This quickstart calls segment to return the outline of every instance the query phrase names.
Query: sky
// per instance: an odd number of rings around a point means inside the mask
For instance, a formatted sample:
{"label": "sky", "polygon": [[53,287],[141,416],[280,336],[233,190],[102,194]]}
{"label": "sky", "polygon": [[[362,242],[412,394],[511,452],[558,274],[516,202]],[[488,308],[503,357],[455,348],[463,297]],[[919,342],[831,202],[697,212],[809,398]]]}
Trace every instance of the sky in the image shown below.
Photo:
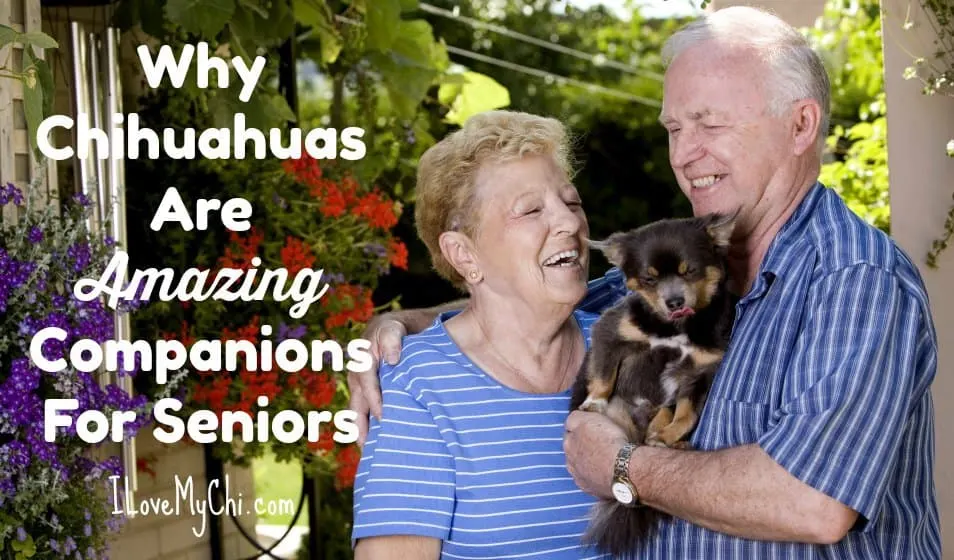
{"label": "sky", "polygon": [[[634,4],[639,5],[643,15],[647,17],[669,17],[679,15],[690,15],[700,11],[697,7],[699,0],[634,0]],[[562,0],[572,5],[584,9],[599,4],[605,5],[623,18],[628,17],[628,11],[625,6],[627,0]]]}

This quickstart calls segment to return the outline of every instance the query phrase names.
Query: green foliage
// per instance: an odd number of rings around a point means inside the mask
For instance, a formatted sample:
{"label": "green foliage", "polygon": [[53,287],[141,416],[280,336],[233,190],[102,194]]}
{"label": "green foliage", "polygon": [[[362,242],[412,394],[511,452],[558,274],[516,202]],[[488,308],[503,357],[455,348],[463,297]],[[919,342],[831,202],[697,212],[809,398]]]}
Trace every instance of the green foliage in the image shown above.
{"label": "green foliage", "polygon": [[230,88],[199,90],[195,84],[196,58],[192,60],[188,76],[181,90],[183,94],[202,102],[196,109],[213,115],[215,128],[232,128],[234,115],[242,112],[246,117],[246,126],[266,130],[295,120],[295,115],[285,99],[272,84],[277,74],[277,57],[268,55],[268,49],[273,49],[291,37],[295,28],[294,16],[287,2],[264,0],[120,0],[114,17],[115,24],[125,31],[139,24],[145,31],[163,43],[180,45],[186,42],[207,41],[213,51],[243,58],[249,67],[256,56],[266,55],[267,65],[264,75],[257,85],[253,96],[246,103],[237,98],[242,84],[235,80],[230,81]]}
{"label": "green foliage", "polygon": [[[24,109],[28,132],[28,142],[36,149],[37,144],[36,140],[37,130],[41,122],[52,114],[52,107],[54,88],[52,73],[46,61],[40,57],[44,49],[58,48],[58,44],[53,38],[42,32],[30,32],[20,33],[10,27],[0,24],[0,49],[11,44],[7,57],[0,65],[0,78],[15,79],[22,82],[24,90]],[[23,50],[23,67],[18,69],[10,67],[10,56],[15,45],[20,45]],[[37,149],[37,158],[43,157]]]}
{"label": "green foliage", "polygon": [[165,13],[169,20],[177,24],[188,32],[205,37],[213,37],[222,30],[235,12],[235,0],[167,0],[165,7]]}
{"label": "green foliage", "polygon": [[886,118],[884,114],[884,94],[880,93],[870,112],[867,120],[863,120],[846,129],[843,125],[836,125],[827,143],[828,148],[840,158],[823,166],[820,177],[821,182],[837,190],[852,211],[885,232],[889,232],[890,220],[886,142]]}
{"label": "green foliage", "polygon": [[820,181],[836,190],[854,212],[870,223],[888,233],[890,226],[889,192],[886,147],[886,127],[880,11],[879,0],[828,0],[822,17],[808,35],[817,51],[823,54],[832,84],[832,120],[834,124],[826,144],[832,159],[822,167]]}
{"label": "green foliage", "polygon": [[461,126],[474,114],[510,105],[510,98],[509,91],[491,78],[485,75],[469,71],[462,73],[460,83],[447,81],[440,86],[438,93],[438,99],[450,108],[445,117],[447,122]]}
{"label": "green foliage", "polygon": [[[492,10],[487,2],[459,2],[455,0],[433,0],[429,3],[448,10],[459,9],[460,15],[492,23],[518,33],[548,40],[567,48],[598,55],[595,61],[549,50],[491,30],[476,29],[451,18],[428,16],[428,20],[445,43],[479,54],[655,101],[648,104],[606,94],[568,82],[541,78],[453,54],[450,60],[492,77],[510,92],[510,109],[555,117],[566,123],[577,139],[575,152],[579,171],[574,180],[586,207],[591,230],[597,237],[662,218],[690,214],[689,204],[680,194],[668,161],[667,136],[658,121],[663,69],[659,53],[664,40],[684,22],[677,19],[646,19],[635,10],[628,22],[620,19],[602,5],[585,10],[554,1],[531,3],[517,0],[495,3]],[[594,265],[592,274],[602,274]],[[619,64],[632,69],[621,70]]]}

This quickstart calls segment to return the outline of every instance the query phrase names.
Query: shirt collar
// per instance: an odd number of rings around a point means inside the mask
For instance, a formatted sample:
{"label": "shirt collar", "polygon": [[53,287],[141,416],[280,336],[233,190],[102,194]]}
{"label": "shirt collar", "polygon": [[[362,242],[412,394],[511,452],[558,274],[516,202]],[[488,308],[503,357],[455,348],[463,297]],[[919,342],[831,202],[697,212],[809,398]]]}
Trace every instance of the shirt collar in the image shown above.
{"label": "shirt collar", "polygon": [[786,268],[790,266],[793,260],[790,256],[801,247],[797,241],[809,223],[825,193],[826,188],[820,182],[816,182],[809,190],[796,209],[779,231],[770,245],[760,266],[758,274],[751,290],[743,297],[743,301],[760,297],[765,293],[777,277],[784,275]]}

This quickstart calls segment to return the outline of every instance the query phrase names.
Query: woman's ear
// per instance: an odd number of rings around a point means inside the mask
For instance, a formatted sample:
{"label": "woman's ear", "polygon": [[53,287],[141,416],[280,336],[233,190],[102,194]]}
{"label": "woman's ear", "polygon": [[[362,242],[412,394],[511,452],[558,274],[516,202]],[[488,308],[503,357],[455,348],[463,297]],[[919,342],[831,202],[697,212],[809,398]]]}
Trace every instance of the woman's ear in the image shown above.
{"label": "woman's ear", "polygon": [[439,237],[439,245],[443,256],[460,275],[468,282],[473,283],[482,278],[482,273],[471,239],[461,232],[451,231],[445,231]]}
{"label": "woman's ear", "polygon": [[817,101],[813,99],[803,99],[795,103],[792,112],[793,123],[792,128],[794,147],[796,155],[801,155],[810,150],[814,150],[821,123],[821,109]]}

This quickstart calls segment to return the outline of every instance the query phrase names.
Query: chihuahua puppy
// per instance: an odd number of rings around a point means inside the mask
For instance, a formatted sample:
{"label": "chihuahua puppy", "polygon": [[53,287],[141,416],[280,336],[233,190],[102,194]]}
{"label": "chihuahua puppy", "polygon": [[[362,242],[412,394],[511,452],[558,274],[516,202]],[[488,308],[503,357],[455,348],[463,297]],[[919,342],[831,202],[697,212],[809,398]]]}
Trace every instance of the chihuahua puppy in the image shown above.
{"label": "chihuahua puppy", "polygon": [[[597,412],[607,415],[625,431],[630,442],[683,449],[696,423],[728,343],[734,319],[734,303],[726,288],[726,257],[736,215],[714,214],[697,218],[662,220],[631,231],[615,233],[602,242],[590,242],[624,273],[630,294],[615,306],[605,311],[592,328],[592,342],[574,386],[571,408]],[[585,539],[604,551],[619,555],[625,555],[650,534],[662,513],[643,507],[630,508],[610,499],[598,503]]]}

